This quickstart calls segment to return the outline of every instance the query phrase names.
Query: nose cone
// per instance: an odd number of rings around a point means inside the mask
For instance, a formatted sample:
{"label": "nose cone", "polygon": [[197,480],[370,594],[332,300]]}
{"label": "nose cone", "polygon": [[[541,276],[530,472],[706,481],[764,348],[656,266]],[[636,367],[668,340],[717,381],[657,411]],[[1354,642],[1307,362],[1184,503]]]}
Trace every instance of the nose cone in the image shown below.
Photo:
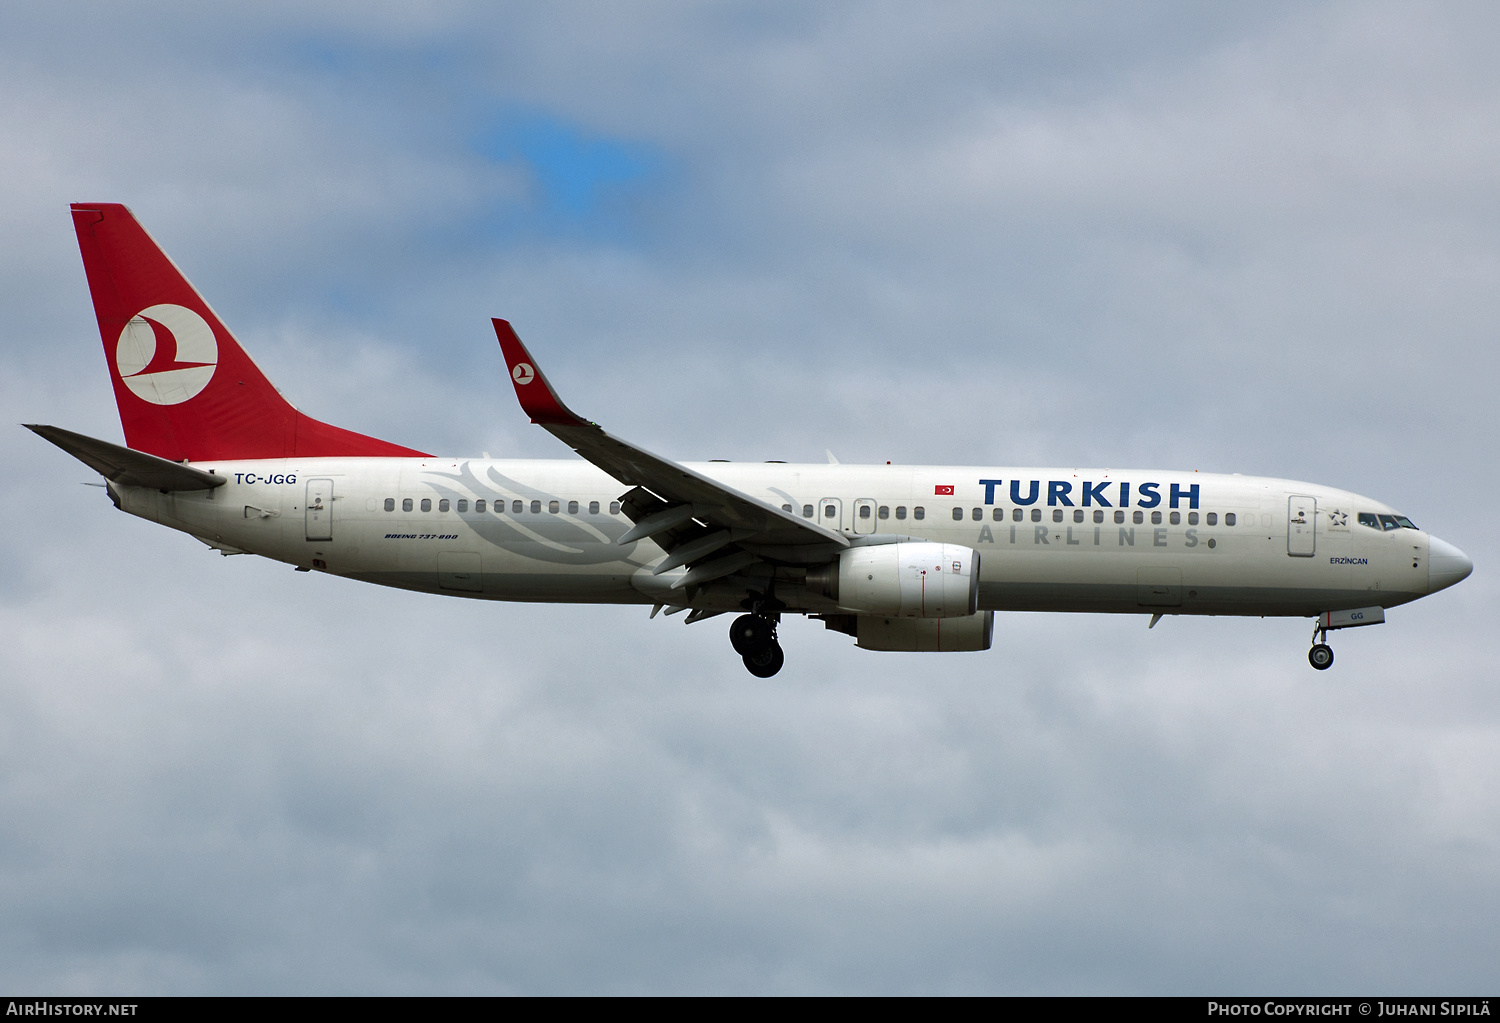
{"label": "nose cone", "polygon": [[1429,593],[1434,593],[1460,582],[1471,574],[1473,567],[1471,559],[1458,548],[1435,537],[1429,537]]}

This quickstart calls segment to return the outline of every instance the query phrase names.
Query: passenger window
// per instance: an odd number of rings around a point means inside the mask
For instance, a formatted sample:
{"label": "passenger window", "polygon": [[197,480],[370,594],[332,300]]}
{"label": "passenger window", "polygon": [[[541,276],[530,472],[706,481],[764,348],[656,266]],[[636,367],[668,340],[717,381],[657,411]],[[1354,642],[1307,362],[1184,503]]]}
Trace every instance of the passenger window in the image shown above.
{"label": "passenger window", "polygon": [[836,511],[835,506],[831,502],[823,507],[823,514],[825,518],[831,518],[835,517]]}
{"label": "passenger window", "polygon": [[589,505],[589,515],[597,515],[600,511],[600,502],[596,501],[591,501]]}
{"label": "passenger window", "polygon": [[620,502],[616,501],[610,503],[610,515],[619,515],[621,508]]}
{"label": "passenger window", "polygon": [[995,522],[1003,522],[1005,518],[1004,508],[999,507],[995,507],[992,512],[992,517]]}
{"label": "passenger window", "polygon": [[486,501],[482,499],[475,500],[474,509],[477,513],[484,513],[487,509]]}
{"label": "passenger window", "polygon": [[1064,516],[1061,507],[1053,510],[1052,518],[1054,522],[1062,522]]}
{"label": "passenger window", "polygon": [[1113,520],[1115,524],[1123,524],[1125,520],[1125,512],[1121,510],[1114,511]]}
{"label": "passenger window", "polygon": [[915,520],[923,520],[925,517],[925,508],[922,506],[915,506],[913,510],[913,516]]}
{"label": "passenger window", "polygon": [[955,521],[962,521],[964,514],[962,507],[954,507],[952,510],[952,516]]}
{"label": "passenger window", "polygon": [[1093,520],[1096,524],[1104,522],[1104,512],[1101,510],[1096,510],[1093,514]]}
{"label": "passenger window", "polygon": [[1132,522],[1137,525],[1142,524],[1144,520],[1143,511],[1137,510],[1132,513]]}
{"label": "passenger window", "polygon": [[803,506],[802,511],[802,516],[805,518],[812,518],[814,515],[814,505],[808,504]]}
{"label": "passenger window", "polygon": [[907,516],[907,510],[905,506],[897,506],[895,510],[895,516],[897,520],[905,520]]}
{"label": "passenger window", "polygon": [[879,519],[884,520],[888,519],[890,515],[890,510],[889,506],[879,506],[877,516]]}
{"label": "passenger window", "polygon": [[542,505],[540,500],[532,500],[530,507],[531,514],[540,514],[542,510]]}
{"label": "passenger window", "polygon": [[425,498],[420,501],[420,510],[425,513],[430,512],[432,508],[432,503],[430,499],[425,499]]}
{"label": "passenger window", "polygon": [[1031,508],[1031,521],[1036,522],[1040,522],[1042,518],[1042,514],[1040,508]]}
{"label": "passenger window", "polygon": [[1179,525],[1181,522],[1181,516],[1180,512],[1174,511],[1169,514],[1169,521],[1171,525]]}
{"label": "passenger window", "polygon": [[579,503],[575,500],[570,500],[568,504],[568,513],[571,515],[576,515],[579,510]]}
{"label": "passenger window", "polygon": [[468,512],[468,501],[464,499],[457,500],[456,510],[461,513]]}
{"label": "passenger window", "polygon": [[447,499],[442,499],[439,501],[438,510],[441,512],[446,512],[450,510],[450,501]]}
{"label": "passenger window", "polygon": [[1084,512],[1080,509],[1075,509],[1074,514],[1074,523],[1082,523],[1085,519]]}
{"label": "passenger window", "polygon": [[384,510],[387,512],[393,512],[395,509],[395,498],[386,498],[384,501]]}
{"label": "passenger window", "polygon": [[1224,514],[1224,522],[1226,526],[1232,526],[1236,525],[1236,514],[1232,512]]}
{"label": "passenger window", "polygon": [[791,504],[787,503],[781,506],[781,510],[789,513],[793,512],[793,507]]}
{"label": "passenger window", "polygon": [[[1206,525],[1213,526],[1217,525],[1217,513],[1209,512],[1206,516]],[[1226,525],[1228,521],[1226,517]]]}
{"label": "passenger window", "polygon": [[1199,514],[1196,512],[1188,512],[1188,523],[1190,526],[1199,524]]}
{"label": "passenger window", "polygon": [[548,504],[548,511],[552,514],[557,514],[560,510],[560,504],[558,500],[551,500]]}
{"label": "passenger window", "polygon": [[862,519],[870,519],[872,510],[869,505],[861,505],[858,510],[859,517]]}
{"label": "passenger window", "polygon": [[1383,528],[1388,531],[1401,528],[1393,515],[1380,514],[1379,519]]}
{"label": "passenger window", "polygon": [[1159,525],[1162,521],[1162,513],[1159,511],[1153,511],[1151,514],[1151,523],[1154,525]]}
{"label": "passenger window", "polygon": [[410,497],[402,500],[402,510],[405,512],[411,512],[413,509],[413,501]]}
{"label": "passenger window", "polygon": [[1017,522],[1024,521],[1025,512],[1023,508],[1017,507],[1012,510],[1012,519]]}
{"label": "passenger window", "polygon": [[512,504],[512,514],[521,514],[523,511],[524,505],[521,500],[514,500]]}

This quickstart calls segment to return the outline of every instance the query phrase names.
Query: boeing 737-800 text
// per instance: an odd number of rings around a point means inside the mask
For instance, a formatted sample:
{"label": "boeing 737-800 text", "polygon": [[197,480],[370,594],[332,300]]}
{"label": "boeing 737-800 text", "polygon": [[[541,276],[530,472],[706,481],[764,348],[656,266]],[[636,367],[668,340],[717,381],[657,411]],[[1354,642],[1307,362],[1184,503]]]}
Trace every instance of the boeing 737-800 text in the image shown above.
{"label": "boeing 737-800 text", "polygon": [[318,422],[288,405],[220,320],[123,205],[87,203],[71,208],[127,447],[44,425],[30,428],[102,474],[115,507],[194,536],[224,554],[254,553],[312,571],[433,593],[506,601],[638,603],[696,620],[734,613],[730,641],[751,673],[767,678],[784,663],[777,631],[782,614],[807,614],[870,650],[977,651],[990,648],[995,611],[1085,611],[1163,615],[1307,616],[1316,619],[1309,659],[1316,669],[1332,664],[1327,631],[1384,622],[1384,611],[1455,584],[1473,568],[1467,556],[1379,501],[1329,487],[1269,478],[1155,470],[810,464],[676,463],[613,436],[565,407],[507,321],[492,321],[523,411],[582,457],[554,461],[437,457]]}

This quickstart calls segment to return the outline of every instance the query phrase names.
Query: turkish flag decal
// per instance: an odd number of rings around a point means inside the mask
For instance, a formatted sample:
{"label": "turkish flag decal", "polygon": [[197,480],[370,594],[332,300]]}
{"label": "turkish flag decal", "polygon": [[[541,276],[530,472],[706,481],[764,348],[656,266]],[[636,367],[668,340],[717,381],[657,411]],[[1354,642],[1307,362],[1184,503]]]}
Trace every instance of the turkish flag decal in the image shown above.
{"label": "turkish flag decal", "polygon": [[935,485],[934,492],[934,496],[954,496],[954,485]]}

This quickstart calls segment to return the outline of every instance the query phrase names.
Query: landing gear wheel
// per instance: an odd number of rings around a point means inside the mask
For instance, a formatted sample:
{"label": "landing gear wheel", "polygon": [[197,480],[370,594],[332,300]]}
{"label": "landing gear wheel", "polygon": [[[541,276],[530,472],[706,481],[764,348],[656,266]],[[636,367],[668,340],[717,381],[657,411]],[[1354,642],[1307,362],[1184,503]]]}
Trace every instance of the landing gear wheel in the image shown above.
{"label": "landing gear wheel", "polygon": [[775,626],[769,619],[755,614],[746,614],[735,619],[730,630],[730,639],[735,652],[745,657],[760,654],[775,644]]}
{"label": "landing gear wheel", "polygon": [[1309,662],[1314,669],[1325,670],[1331,666],[1334,660],[1334,653],[1330,646],[1323,643],[1319,643],[1312,646],[1308,655]]}
{"label": "landing gear wheel", "polygon": [[743,655],[742,659],[745,666],[751,674],[761,678],[769,678],[777,674],[784,665],[784,654],[780,645],[773,640],[770,646],[757,653]]}

